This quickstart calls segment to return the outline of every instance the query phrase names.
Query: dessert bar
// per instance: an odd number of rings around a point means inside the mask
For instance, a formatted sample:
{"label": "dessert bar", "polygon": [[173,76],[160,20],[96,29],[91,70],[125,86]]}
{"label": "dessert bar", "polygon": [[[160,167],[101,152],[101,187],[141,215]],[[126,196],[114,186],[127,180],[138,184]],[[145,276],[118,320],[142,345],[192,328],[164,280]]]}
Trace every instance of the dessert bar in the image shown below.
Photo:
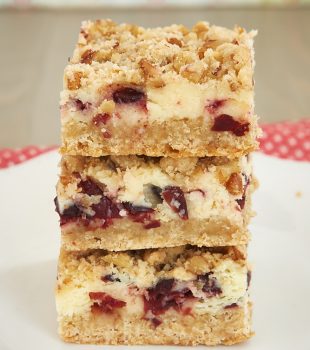
{"label": "dessert bar", "polygon": [[190,156],[218,156],[237,157],[248,153],[256,149],[259,130],[253,110],[253,71],[254,67],[253,48],[254,31],[248,33],[239,26],[232,30],[199,22],[191,29],[178,25],[149,29],[127,24],[118,25],[110,20],[100,20],[83,22],[75,51],[64,73],[64,88],[61,94],[62,154],[91,156],[95,157],[105,155],[137,155],[183,157]]}
{"label": "dessert bar", "polygon": [[148,248],[167,247],[189,244],[200,246],[220,246],[246,244],[249,239],[247,225],[252,214],[250,202],[250,194],[256,186],[256,182],[252,175],[251,159],[247,155],[233,161],[223,157],[203,158],[192,157],[179,159],[165,157],[127,156],[108,156],[97,158],[78,156],[63,156],[61,163],[60,179],[57,186],[56,210],[59,214],[62,233],[62,246],[68,250],[105,249],[113,251]]}
{"label": "dessert bar", "polygon": [[185,246],[181,247],[113,253],[100,250],[81,252],[61,252],[58,270],[58,281],[56,296],[60,335],[66,342],[109,344],[168,344],[197,345],[236,344],[251,337],[251,304],[248,297],[248,290],[251,274],[245,259],[245,247],[201,248]]}

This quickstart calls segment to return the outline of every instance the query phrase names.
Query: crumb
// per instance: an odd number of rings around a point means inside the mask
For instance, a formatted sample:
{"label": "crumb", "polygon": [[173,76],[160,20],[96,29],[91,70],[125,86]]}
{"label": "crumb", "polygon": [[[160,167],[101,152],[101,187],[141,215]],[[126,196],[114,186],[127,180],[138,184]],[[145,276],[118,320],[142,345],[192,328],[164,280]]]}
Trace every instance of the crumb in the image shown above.
{"label": "crumb", "polygon": [[295,195],[297,198],[301,198],[302,196],[302,192],[301,191],[297,191],[295,194]]}

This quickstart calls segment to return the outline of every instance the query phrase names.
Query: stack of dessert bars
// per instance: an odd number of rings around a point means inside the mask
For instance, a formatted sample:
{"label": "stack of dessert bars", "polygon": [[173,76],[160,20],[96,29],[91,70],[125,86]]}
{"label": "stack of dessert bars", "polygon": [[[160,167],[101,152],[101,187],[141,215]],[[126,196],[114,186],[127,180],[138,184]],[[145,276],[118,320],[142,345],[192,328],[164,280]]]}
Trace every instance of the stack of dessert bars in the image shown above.
{"label": "stack of dessert bars", "polygon": [[255,34],[238,27],[232,30],[199,22],[191,29],[178,25],[149,29],[127,24],[118,25],[109,20],[83,21],[76,48],[64,74],[64,89],[61,94],[62,142],[61,170],[57,188],[56,209],[59,214],[62,238],[58,269],[56,296],[60,336],[67,342],[114,344],[171,344],[196,345],[235,344],[251,337],[251,303],[248,296],[251,273],[247,260],[248,224],[251,217],[251,195],[256,186],[252,171],[250,152],[256,149],[259,130],[253,110],[253,38]]}

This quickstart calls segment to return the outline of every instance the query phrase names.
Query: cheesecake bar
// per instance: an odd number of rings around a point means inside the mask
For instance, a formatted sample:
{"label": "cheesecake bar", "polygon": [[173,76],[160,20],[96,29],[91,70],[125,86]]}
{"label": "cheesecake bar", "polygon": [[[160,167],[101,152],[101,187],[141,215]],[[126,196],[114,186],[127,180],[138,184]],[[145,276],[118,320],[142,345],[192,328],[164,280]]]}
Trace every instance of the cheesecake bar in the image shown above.
{"label": "cheesecake bar", "polygon": [[59,214],[62,234],[62,246],[68,250],[105,249],[113,251],[176,246],[186,244],[201,246],[220,246],[246,244],[249,239],[247,225],[252,214],[250,202],[251,193],[256,186],[252,174],[251,159],[247,156],[232,160],[223,157],[211,158],[198,158],[194,157],[178,159],[165,157],[127,156],[106,156],[97,158],[78,156],[63,156],[61,163],[60,179],[57,186],[56,210]]}
{"label": "cheesecake bar", "polygon": [[237,157],[248,153],[256,149],[259,130],[253,108],[253,71],[254,67],[253,48],[253,39],[256,31],[247,32],[239,27],[232,30],[199,22],[191,29],[178,25],[152,29],[126,24],[117,24],[109,20],[99,20],[94,22],[88,21],[82,23],[77,46],[69,63],[64,72],[64,88],[61,94],[62,154],[91,156],[116,155],[136,155],[181,157],[192,156],[218,156]]}
{"label": "cheesecake bar", "polygon": [[103,344],[164,344],[197,345],[236,344],[251,337],[251,303],[249,302],[248,291],[251,273],[245,259],[245,247],[200,248],[187,246],[183,247],[122,252],[113,253],[101,250],[82,252],[61,252],[59,261],[56,294],[56,302],[60,337],[67,342]]}

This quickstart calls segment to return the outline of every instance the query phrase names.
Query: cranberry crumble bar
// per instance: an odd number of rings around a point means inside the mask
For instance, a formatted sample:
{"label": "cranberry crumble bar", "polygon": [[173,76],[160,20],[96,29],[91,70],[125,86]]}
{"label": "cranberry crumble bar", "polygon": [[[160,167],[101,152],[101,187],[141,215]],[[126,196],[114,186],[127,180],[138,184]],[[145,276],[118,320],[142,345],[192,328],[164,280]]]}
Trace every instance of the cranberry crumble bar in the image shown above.
{"label": "cranberry crumble bar", "polygon": [[166,247],[188,244],[203,246],[218,246],[246,244],[249,240],[247,225],[252,214],[250,202],[250,195],[256,185],[252,175],[251,159],[246,156],[233,160],[221,157],[205,158],[184,158],[180,159],[159,157],[119,156],[108,156],[97,158],[78,156],[64,156],[61,163],[61,173],[57,188],[56,209],[59,212],[63,247],[69,250],[104,249],[115,251],[135,249]]}
{"label": "cranberry crumble bar", "polygon": [[197,248],[198,247],[180,247],[112,253],[101,250],[78,252],[61,252],[59,262],[56,295],[60,335],[66,342],[109,344],[166,344],[197,345],[236,344],[251,337],[251,305],[248,294],[251,272],[246,262],[245,247]]}
{"label": "cranberry crumble bar", "polygon": [[98,20],[94,22],[88,21],[82,23],[77,46],[69,63],[64,72],[64,88],[61,94],[62,154],[90,156],[96,157],[106,155],[136,155],[182,157],[191,156],[215,156],[238,157],[257,149],[257,137],[260,133],[253,109],[253,76],[254,62],[253,39],[255,31],[247,33],[243,28],[237,27],[233,30],[211,25],[205,22],[199,22],[191,29],[178,25],[152,29],[126,24],[117,24],[109,20]]}

